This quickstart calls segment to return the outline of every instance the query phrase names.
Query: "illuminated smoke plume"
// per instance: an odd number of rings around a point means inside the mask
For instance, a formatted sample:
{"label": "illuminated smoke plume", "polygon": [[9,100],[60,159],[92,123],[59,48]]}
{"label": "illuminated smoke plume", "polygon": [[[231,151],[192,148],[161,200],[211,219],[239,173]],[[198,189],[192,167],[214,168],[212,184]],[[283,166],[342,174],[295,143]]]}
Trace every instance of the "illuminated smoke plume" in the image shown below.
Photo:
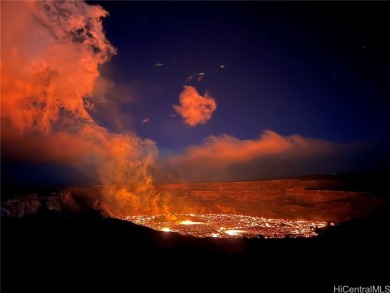
{"label": "illuminated smoke plume", "polygon": [[259,138],[242,140],[230,135],[211,136],[206,139],[202,145],[188,147],[182,155],[171,155],[160,160],[160,167],[163,172],[156,172],[155,179],[161,182],[171,182],[180,180],[197,182],[251,180],[265,179],[312,174],[328,174],[334,170],[345,170],[350,164],[344,154],[348,153],[353,159],[353,154],[364,146],[360,143],[341,144],[322,140],[303,137],[299,135],[282,136],[270,130],[265,130]]}
{"label": "illuminated smoke plume", "polygon": [[98,66],[108,60],[115,53],[115,49],[104,36],[101,19],[108,14],[102,7],[88,4],[80,1],[7,1],[2,3],[1,18],[2,25],[1,38],[1,88],[2,158],[34,162],[69,165],[78,168],[90,176],[95,176],[103,186],[104,201],[110,206],[111,210],[121,213],[145,213],[153,211],[161,205],[154,193],[148,169],[153,165],[158,152],[154,142],[139,137],[132,133],[112,134],[95,122],[86,110],[93,111],[95,106],[85,98],[92,95],[95,83],[99,75]]}
{"label": "illuminated smoke plume", "polygon": [[173,107],[178,114],[180,114],[186,124],[190,126],[195,126],[199,124],[204,124],[211,119],[212,113],[216,110],[217,106],[215,99],[207,94],[207,93],[203,96],[199,94],[195,88],[191,86],[184,86],[183,90],[179,96],[180,105],[173,105]]}

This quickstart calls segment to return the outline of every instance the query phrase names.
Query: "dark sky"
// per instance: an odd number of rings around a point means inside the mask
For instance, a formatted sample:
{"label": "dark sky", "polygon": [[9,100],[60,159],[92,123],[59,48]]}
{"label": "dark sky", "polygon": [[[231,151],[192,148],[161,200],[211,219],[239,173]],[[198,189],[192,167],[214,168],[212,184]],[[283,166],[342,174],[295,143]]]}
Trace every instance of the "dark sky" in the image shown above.
{"label": "dark sky", "polygon": [[[87,4],[99,4],[110,14],[102,20],[105,37],[116,49],[116,54],[108,60],[112,48],[99,33],[102,28],[94,15],[103,11],[64,2],[52,2],[49,9],[38,0],[37,7],[7,3],[7,13],[18,10],[19,22],[2,13],[2,74],[10,74],[2,89],[2,181],[10,182],[80,184],[93,177],[108,184],[138,179],[137,174],[147,181],[144,171],[154,164],[154,153],[158,170],[151,171],[156,182],[222,180],[246,180],[325,173],[352,172],[368,172],[388,169],[390,148],[390,46],[388,40],[390,2],[194,2],[88,1]],[[201,120],[189,122],[188,112]],[[96,85],[91,95],[87,96],[92,83]],[[97,75],[91,68],[100,63]],[[88,174],[93,168],[99,176]]]}
{"label": "dark sky", "polygon": [[[299,134],[303,136],[339,142],[365,141],[388,145],[390,132],[389,113],[390,84],[388,71],[390,63],[388,39],[389,17],[389,3],[349,2],[188,2],[106,2],[99,3],[111,14],[102,22],[107,37],[118,50],[118,54],[108,63],[104,65],[102,72],[115,81],[117,86],[137,88],[135,101],[122,104],[119,111],[132,117],[128,123],[114,124],[110,118],[100,122],[114,131],[135,128],[139,135],[150,138],[157,142],[161,152],[166,150],[176,151],[189,145],[199,145],[206,136],[225,133],[240,139],[256,139],[264,129],[270,129],[282,135]],[[206,124],[193,127],[186,126],[179,117],[171,117],[175,113],[172,107],[178,100],[178,96],[188,77],[199,72],[205,73],[202,81],[192,83],[201,94],[207,92],[216,99],[218,106],[212,117]],[[139,123],[148,117],[148,123]]]}

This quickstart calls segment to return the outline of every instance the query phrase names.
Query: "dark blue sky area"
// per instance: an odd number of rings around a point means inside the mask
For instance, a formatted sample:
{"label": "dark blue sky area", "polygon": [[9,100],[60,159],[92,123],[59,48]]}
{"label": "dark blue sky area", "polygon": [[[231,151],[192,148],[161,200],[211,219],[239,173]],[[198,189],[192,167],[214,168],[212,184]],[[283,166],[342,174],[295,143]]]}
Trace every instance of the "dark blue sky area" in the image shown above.
{"label": "dark blue sky area", "polygon": [[[387,39],[389,24],[389,3],[350,2],[249,2],[99,2],[111,15],[102,21],[107,37],[118,50],[118,54],[102,68],[102,74],[115,81],[117,86],[131,88],[137,98],[130,101],[121,100],[121,105],[116,107],[123,117],[132,117],[123,120],[120,127],[109,118],[96,116],[98,121],[115,132],[135,128],[140,135],[155,140],[161,150],[177,151],[191,144],[199,144],[206,136],[226,133],[241,139],[256,139],[263,129],[270,129],[282,135],[295,134],[338,142],[365,141],[388,144],[390,131],[389,110],[390,84],[388,70],[390,63]],[[216,99],[218,107],[207,124],[194,127],[186,126],[179,116],[173,117],[172,104],[177,104],[179,95],[186,80],[192,73],[205,72],[202,82],[191,82],[201,94],[207,92]],[[149,123],[141,124],[144,118],[149,118]],[[155,66],[158,62],[164,66]]]}

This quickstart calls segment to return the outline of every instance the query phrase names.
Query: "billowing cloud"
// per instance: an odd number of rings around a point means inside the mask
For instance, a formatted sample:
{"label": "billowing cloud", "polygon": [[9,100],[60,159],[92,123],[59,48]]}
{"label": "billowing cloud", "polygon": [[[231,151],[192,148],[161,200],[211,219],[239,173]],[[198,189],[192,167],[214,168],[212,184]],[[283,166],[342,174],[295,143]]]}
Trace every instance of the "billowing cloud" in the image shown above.
{"label": "billowing cloud", "polygon": [[191,86],[184,86],[182,91],[179,96],[180,105],[173,105],[173,107],[178,114],[180,114],[186,124],[190,126],[195,126],[199,124],[204,124],[211,119],[212,113],[216,110],[217,106],[215,99],[207,94],[207,93],[203,96],[199,94],[195,88]]}
{"label": "billowing cloud", "polygon": [[168,182],[180,179],[186,181],[213,181],[236,180],[253,180],[289,176],[295,176],[313,174],[320,174],[343,170],[349,166],[343,155],[346,153],[350,154],[355,150],[360,148],[361,144],[338,144],[323,140],[302,137],[298,135],[283,136],[267,129],[258,139],[241,140],[229,135],[209,136],[201,146],[189,146],[182,155],[175,155],[164,158],[160,163],[164,172],[156,172],[156,178],[162,182]]}
{"label": "billowing cloud", "polygon": [[112,208],[120,212],[144,213],[156,208],[157,200],[154,195],[149,168],[153,165],[158,151],[153,141],[139,138],[135,133],[111,133],[105,128],[99,125],[90,114],[96,111],[94,101],[88,100],[96,90],[96,82],[99,76],[98,66],[106,62],[116,51],[105,37],[101,20],[107,13],[103,8],[80,1],[7,1],[2,3],[1,60],[1,125],[2,159],[67,165],[75,167],[93,177],[103,185],[104,200]]}

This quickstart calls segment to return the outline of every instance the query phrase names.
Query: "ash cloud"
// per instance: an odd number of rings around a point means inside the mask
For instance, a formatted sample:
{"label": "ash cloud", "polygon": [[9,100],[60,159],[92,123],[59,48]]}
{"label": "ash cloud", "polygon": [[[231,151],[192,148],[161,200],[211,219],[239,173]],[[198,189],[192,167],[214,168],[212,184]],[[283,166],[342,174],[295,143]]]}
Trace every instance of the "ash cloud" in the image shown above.
{"label": "ash cloud", "polygon": [[204,124],[211,119],[212,113],[216,110],[217,106],[215,99],[208,94],[207,93],[203,96],[199,94],[195,88],[191,86],[183,86],[183,90],[179,96],[180,105],[173,105],[174,110],[184,119],[184,123],[192,127],[200,124]]}
{"label": "ash cloud", "polygon": [[90,114],[94,112],[94,105],[85,99],[93,94],[99,74],[98,66],[109,60],[116,50],[105,37],[101,20],[109,14],[101,7],[80,1],[7,1],[2,3],[1,20],[2,24],[1,31],[2,40],[1,47],[1,124],[2,160],[24,161],[72,166],[98,181],[103,187],[102,191],[105,203],[114,211],[121,213],[144,213],[158,208],[158,200],[155,196],[149,169],[154,163],[158,150],[153,141],[140,138],[134,133],[111,133],[97,123]]}

